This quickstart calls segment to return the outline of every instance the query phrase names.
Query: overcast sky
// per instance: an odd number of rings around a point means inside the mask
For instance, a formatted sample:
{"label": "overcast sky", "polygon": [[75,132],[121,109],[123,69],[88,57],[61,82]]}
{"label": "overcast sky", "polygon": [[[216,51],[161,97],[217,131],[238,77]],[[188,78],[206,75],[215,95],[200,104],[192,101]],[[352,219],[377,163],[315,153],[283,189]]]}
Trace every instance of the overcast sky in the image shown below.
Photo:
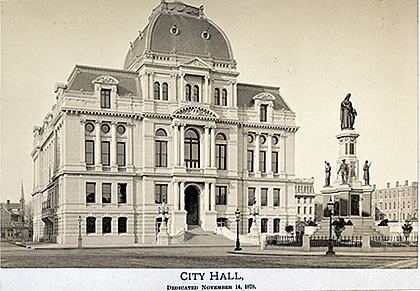
{"label": "overcast sky", "polygon": [[[323,162],[328,159],[334,166],[338,153],[338,144],[335,136],[339,131],[339,113],[340,103],[347,93],[351,91],[353,104],[358,112],[355,127],[360,136],[358,140],[358,156],[361,161],[372,160],[371,183],[384,188],[387,181],[417,180],[417,5],[416,1],[337,0],[321,1],[191,0],[190,4],[197,5],[204,4],[206,15],[224,30],[231,42],[240,73],[239,82],[280,86],[282,94],[297,115],[297,124],[300,128],[296,135],[296,177],[315,177],[317,192],[322,186],[324,175]],[[2,2],[1,53],[2,100],[1,125],[1,200],[17,200],[20,194],[20,182],[23,178],[27,199],[32,189],[32,130],[34,125],[41,125],[44,117],[55,102],[54,88],[55,82],[65,82],[76,63],[104,67],[121,68],[130,43],[147,23],[151,10],[161,2],[157,0],[127,0],[73,1],[18,1]]]}

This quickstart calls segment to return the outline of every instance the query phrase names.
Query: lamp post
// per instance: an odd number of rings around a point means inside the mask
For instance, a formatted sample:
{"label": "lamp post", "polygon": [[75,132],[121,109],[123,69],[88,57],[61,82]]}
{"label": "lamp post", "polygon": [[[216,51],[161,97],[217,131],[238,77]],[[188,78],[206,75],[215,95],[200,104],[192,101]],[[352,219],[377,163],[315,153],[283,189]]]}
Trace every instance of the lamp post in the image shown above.
{"label": "lamp post", "polygon": [[236,246],[234,250],[235,251],[240,251],[241,249],[240,245],[239,232],[239,226],[240,216],[240,212],[238,208],[237,209],[235,212],[236,221],[237,225],[237,231]]}
{"label": "lamp post", "polygon": [[81,229],[81,225],[82,219],[80,215],[79,214],[78,221],[79,234],[78,237],[78,248],[81,249],[82,247],[82,242]]}
{"label": "lamp post", "polygon": [[326,255],[335,255],[335,251],[334,253],[333,248],[332,229],[332,219],[333,213],[334,203],[330,197],[329,203],[328,201],[327,205],[329,213],[329,238],[328,249],[326,253]]}

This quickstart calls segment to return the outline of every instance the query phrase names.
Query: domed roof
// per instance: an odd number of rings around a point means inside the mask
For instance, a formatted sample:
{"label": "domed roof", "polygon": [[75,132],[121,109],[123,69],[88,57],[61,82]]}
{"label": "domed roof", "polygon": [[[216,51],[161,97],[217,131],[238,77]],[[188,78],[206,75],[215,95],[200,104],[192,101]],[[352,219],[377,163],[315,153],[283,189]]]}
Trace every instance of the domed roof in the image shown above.
{"label": "domed roof", "polygon": [[216,59],[229,60],[233,60],[232,50],[229,42],[226,36],[218,26],[204,16],[203,10],[202,6],[198,8],[179,2],[173,2],[169,3],[162,1],[162,3],[154,9],[150,18],[149,22],[133,43],[127,54],[124,65],[124,69],[128,69],[136,59],[141,56],[144,52],[169,53],[174,53],[179,55],[208,57],[210,56]]}

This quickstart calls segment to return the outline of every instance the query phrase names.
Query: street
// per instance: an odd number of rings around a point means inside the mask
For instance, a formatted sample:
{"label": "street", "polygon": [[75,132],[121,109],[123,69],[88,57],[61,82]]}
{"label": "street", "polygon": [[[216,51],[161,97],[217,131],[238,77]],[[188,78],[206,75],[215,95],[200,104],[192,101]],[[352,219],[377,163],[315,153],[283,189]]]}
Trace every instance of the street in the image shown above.
{"label": "street", "polygon": [[335,256],[325,256],[321,254],[280,252],[275,254],[260,250],[255,247],[244,247],[242,251],[237,253],[233,252],[233,247],[177,247],[170,248],[142,247],[138,248],[76,249],[50,250],[46,249],[31,250],[5,243],[2,243],[1,256],[1,268],[8,268],[332,268],[355,269],[371,269],[375,268],[388,269],[413,269],[417,267],[417,257],[412,254],[408,256],[401,255],[393,256],[386,254],[364,254],[340,253]]}

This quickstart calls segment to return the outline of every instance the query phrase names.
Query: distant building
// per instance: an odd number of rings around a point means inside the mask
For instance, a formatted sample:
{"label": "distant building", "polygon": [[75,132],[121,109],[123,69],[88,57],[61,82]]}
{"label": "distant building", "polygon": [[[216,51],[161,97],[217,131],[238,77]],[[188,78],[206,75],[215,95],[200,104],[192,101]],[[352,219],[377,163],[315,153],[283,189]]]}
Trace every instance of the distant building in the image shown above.
{"label": "distant building", "polygon": [[296,221],[298,222],[302,221],[315,220],[315,198],[316,194],[314,192],[314,178],[307,179],[306,177],[301,179],[296,179],[295,191],[296,213]]}
{"label": "distant building", "polygon": [[28,228],[28,219],[25,218],[25,201],[23,193],[23,185],[22,188],[22,195],[19,202],[13,203],[8,200],[4,203],[0,203],[1,227],[1,240],[8,240],[21,239],[23,234],[24,239],[28,239],[29,235]]}
{"label": "distant building", "polygon": [[391,221],[398,221],[402,222],[408,220],[418,221],[418,182],[411,182],[411,186],[407,179],[402,186],[398,181],[395,183],[395,187],[391,187],[389,182],[386,188],[379,189],[375,189],[373,196],[372,202],[375,208],[376,215],[376,219],[387,219]]}

